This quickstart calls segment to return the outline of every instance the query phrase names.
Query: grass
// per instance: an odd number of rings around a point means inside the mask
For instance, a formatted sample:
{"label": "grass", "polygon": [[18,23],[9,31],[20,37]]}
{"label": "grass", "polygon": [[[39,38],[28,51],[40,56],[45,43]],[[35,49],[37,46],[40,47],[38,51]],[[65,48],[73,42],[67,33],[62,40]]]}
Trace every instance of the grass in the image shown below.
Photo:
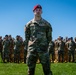
{"label": "grass", "polygon": [[[28,68],[26,64],[20,63],[21,64],[13,63],[1,63],[1,58],[0,61],[0,75],[27,75],[27,72]],[[76,63],[52,63],[51,66],[50,66],[53,73],[53,75],[76,75]],[[35,75],[45,75],[43,74],[42,65],[40,64],[36,64]]]}
{"label": "grass", "polygon": [[52,64],[52,70],[54,75],[76,75],[76,63],[55,63],[57,64]]}
{"label": "grass", "polygon": [[[26,64],[22,64],[10,63],[0,63],[0,75],[27,75],[27,72],[28,68]],[[51,70],[52,68],[53,75],[76,75],[76,63],[52,63],[51,66]],[[36,67],[35,71],[35,75],[44,75],[43,72],[41,64],[37,64]]]}

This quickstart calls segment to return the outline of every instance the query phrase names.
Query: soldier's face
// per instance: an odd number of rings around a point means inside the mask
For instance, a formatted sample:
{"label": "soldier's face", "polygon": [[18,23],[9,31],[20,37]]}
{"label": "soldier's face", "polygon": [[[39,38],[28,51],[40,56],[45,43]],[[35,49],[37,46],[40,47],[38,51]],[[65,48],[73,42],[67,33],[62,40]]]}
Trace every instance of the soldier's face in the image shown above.
{"label": "soldier's face", "polygon": [[9,37],[5,37],[6,41],[8,38]]}
{"label": "soldier's face", "polygon": [[38,8],[34,10],[34,15],[37,16],[41,16],[42,12],[42,9]]}
{"label": "soldier's face", "polygon": [[1,40],[3,38],[1,37],[0,37]]}

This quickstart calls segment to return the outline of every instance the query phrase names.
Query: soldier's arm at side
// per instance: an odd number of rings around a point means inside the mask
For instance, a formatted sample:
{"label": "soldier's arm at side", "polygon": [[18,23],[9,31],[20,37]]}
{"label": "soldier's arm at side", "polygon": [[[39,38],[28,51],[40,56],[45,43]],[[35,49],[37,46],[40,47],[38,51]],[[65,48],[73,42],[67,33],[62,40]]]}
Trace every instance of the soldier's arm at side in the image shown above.
{"label": "soldier's arm at side", "polygon": [[48,45],[52,40],[52,28],[50,23],[48,23],[47,35]]}
{"label": "soldier's arm at side", "polygon": [[25,26],[25,36],[26,46],[26,50],[28,46],[28,42],[30,38],[30,31],[29,24],[28,24],[26,25]]}
{"label": "soldier's arm at side", "polygon": [[50,44],[52,41],[52,28],[50,22],[48,25],[47,34],[48,46],[48,53],[50,50],[50,46],[51,48]]}

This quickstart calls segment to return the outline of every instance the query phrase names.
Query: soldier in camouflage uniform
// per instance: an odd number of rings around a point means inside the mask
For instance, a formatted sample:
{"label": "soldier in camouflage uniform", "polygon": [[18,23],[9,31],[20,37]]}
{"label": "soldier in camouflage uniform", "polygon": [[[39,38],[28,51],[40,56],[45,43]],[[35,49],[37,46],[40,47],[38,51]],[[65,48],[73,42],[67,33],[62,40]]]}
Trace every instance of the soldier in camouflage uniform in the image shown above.
{"label": "soldier in camouflage uniform", "polygon": [[36,5],[33,10],[34,14],[34,19],[33,19],[28,23],[27,24],[25,27],[25,34],[27,46],[27,57],[26,62],[28,66],[28,75],[34,75],[36,63],[37,59],[39,58],[41,64],[42,64],[44,75],[52,75],[52,71],[50,69],[50,59],[48,50],[49,42],[52,41],[52,28],[50,24],[51,23],[49,23],[41,17],[42,11],[42,7],[40,5]]}
{"label": "soldier in camouflage uniform", "polygon": [[24,63],[26,63],[26,59],[27,53],[26,45],[26,41],[23,42],[24,48]]}
{"label": "soldier in camouflage uniform", "polygon": [[65,45],[65,49],[64,58],[64,62],[68,62],[68,50],[67,45],[68,41],[68,37],[67,36],[64,40]]}
{"label": "soldier in camouflage uniform", "polygon": [[5,35],[5,39],[3,41],[3,62],[6,63],[4,62],[9,62],[9,58],[10,46],[10,41],[8,39],[8,35]]}
{"label": "soldier in camouflage uniform", "polygon": [[23,63],[24,63],[24,48],[23,39],[24,38],[20,37],[21,44],[20,51],[20,62]]}
{"label": "soldier in camouflage uniform", "polygon": [[58,62],[60,62],[60,58],[60,56],[62,60],[61,61],[62,62],[64,62],[64,54],[65,50],[64,52],[65,44],[63,41],[63,37],[62,39],[61,35],[58,39]]}
{"label": "soldier in camouflage uniform", "polygon": [[58,62],[58,43],[57,45],[58,41],[56,38],[54,42],[55,46],[55,58],[54,62]]}
{"label": "soldier in camouflage uniform", "polygon": [[[74,55],[75,57],[75,41],[74,43],[72,36],[70,39],[69,37],[68,48],[68,59],[70,63],[72,59],[72,62],[76,61],[73,59],[75,59]],[[72,57],[72,58],[71,59],[71,57]]]}
{"label": "soldier in camouflage uniform", "polygon": [[2,36],[0,36],[0,51],[2,61],[3,59],[3,55],[2,50],[3,48],[2,41],[3,43]]}
{"label": "soldier in camouflage uniform", "polygon": [[17,34],[16,39],[14,43],[15,44],[14,49],[14,61],[15,63],[19,63],[20,61],[20,53],[21,45],[20,36],[18,35]]}
{"label": "soldier in camouflage uniform", "polygon": [[76,62],[76,37],[74,38],[75,46],[75,64]]}
{"label": "soldier in camouflage uniform", "polygon": [[13,41],[11,34],[10,36],[9,34],[8,39],[10,42],[10,51],[9,58],[10,62],[13,62],[14,60],[14,39]]}
{"label": "soldier in camouflage uniform", "polygon": [[55,44],[52,40],[49,44],[49,49],[48,47],[49,55],[51,54],[52,56],[52,60],[50,61],[54,62],[55,56]]}

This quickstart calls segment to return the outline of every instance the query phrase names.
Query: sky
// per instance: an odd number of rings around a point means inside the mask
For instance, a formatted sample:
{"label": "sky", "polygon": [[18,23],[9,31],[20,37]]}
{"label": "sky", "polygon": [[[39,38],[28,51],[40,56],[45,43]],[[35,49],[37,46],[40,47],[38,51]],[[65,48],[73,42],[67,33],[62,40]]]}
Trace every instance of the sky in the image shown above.
{"label": "sky", "polygon": [[15,38],[17,36],[15,35],[19,35],[25,39],[25,37],[24,28],[27,23],[28,22],[32,19],[33,19],[34,16],[33,11],[33,7],[38,4],[40,4],[42,7],[42,12],[43,10],[42,17],[43,18],[49,22],[52,26],[53,32],[52,31],[52,36],[53,40],[58,38],[58,36],[62,36],[64,39],[66,36],[71,37],[76,37],[76,0],[0,0],[0,36],[4,37],[6,34],[11,35],[13,35],[11,36]]}

